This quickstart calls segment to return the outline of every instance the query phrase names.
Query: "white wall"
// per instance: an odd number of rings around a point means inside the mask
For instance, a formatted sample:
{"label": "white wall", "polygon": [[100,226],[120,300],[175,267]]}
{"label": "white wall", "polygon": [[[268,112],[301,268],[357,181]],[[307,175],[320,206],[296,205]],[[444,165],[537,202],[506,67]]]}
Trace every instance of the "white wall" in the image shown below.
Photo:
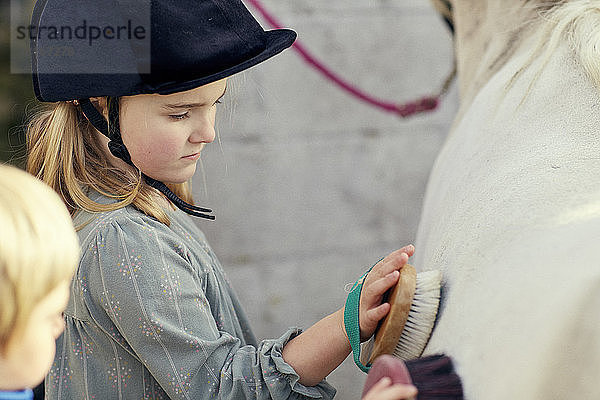
{"label": "white wall", "polygon": [[[219,118],[220,145],[217,141],[206,149],[203,158],[205,184],[200,170],[195,177],[194,190],[198,204],[214,208],[216,221],[198,221],[225,267],[247,310],[258,338],[279,337],[289,325],[306,326],[342,306],[345,300],[344,285],[353,281],[371,264],[395,249],[414,241],[426,182],[433,161],[445,137],[457,103],[454,87],[437,112],[404,120],[366,105],[343,93],[309,67],[291,50],[234,78]],[[449,32],[426,0],[328,0],[263,0],[266,7],[284,23],[298,31],[300,41],[329,66],[364,89],[385,99],[401,102],[435,92],[452,67],[452,46]],[[338,389],[338,399],[359,399],[365,377],[349,359],[328,378]]]}

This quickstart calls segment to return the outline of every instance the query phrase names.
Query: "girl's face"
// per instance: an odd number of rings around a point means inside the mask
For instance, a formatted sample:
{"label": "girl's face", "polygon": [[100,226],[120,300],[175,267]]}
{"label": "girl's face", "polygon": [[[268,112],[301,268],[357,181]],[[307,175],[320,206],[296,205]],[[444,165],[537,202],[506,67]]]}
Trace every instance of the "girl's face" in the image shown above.
{"label": "girl's face", "polygon": [[183,183],[193,176],[201,152],[206,143],[211,143],[215,137],[215,122],[216,106],[225,93],[227,80],[223,79],[188,91],[167,95],[152,94],[123,97],[120,109],[120,125],[123,142],[129,151],[133,162],[147,176],[166,183]]}
{"label": "girl's face", "polygon": [[35,306],[29,318],[23,334],[19,337],[11,339],[9,346],[0,357],[0,390],[18,390],[34,387],[41,382],[51,366],[55,356],[55,342],[64,329],[64,318],[62,314],[67,304],[69,297],[69,281],[63,281]]}

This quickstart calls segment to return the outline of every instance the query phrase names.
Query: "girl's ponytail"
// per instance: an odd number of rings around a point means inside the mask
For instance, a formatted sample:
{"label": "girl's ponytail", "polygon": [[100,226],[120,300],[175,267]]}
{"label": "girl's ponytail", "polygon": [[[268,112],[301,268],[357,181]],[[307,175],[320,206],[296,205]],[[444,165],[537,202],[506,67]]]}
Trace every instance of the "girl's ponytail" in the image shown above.
{"label": "girl's ponytail", "polygon": [[[155,201],[156,192],[143,182],[139,170],[132,168],[124,170],[112,166],[107,159],[97,132],[75,105],[69,102],[53,103],[33,117],[27,127],[27,171],[42,180],[57,192],[67,207],[72,216],[81,209],[91,212],[99,212],[115,210],[131,204],[146,214],[168,225],[169,219],[166,213]],[[183,201],[192,202],[188,183],[169,186]],[[88,189],[92,189],[118,201],[110,204],[102,204],[91,200],[88,196]]]}

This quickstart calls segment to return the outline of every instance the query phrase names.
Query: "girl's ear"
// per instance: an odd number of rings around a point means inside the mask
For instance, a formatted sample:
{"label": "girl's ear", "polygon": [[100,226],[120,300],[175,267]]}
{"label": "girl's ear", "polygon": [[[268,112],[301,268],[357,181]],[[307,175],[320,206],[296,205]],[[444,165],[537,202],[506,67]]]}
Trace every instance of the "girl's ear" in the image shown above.
{"label": "girl's ear", "polygon": [[91,100],[90,101],[101,114],[107,119],[108,119],[108,114],[107,97],[93,97],[89,99]]}

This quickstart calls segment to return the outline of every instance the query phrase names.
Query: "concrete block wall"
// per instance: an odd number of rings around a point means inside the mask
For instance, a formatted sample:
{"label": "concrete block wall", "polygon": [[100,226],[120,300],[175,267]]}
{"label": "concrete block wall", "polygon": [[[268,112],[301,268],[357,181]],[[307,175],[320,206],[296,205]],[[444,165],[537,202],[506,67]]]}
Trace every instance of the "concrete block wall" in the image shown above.
{"label": "concrete block wall", "polygon": [[[214,209],[217,221],[198,221],[226,269],[246,308],[258,338],[278,337],[290,326],[307,327],[343,305],[346,295],[344,288],[381,257],[398,248],[414,241],[426,183],[431,166],[448,130],[457,106],[456,91],[454,87],[436,112],[404,120],[373,108],[347,95],[306,65],[290,48],[279,56],[231,79],[218,119],[219,138],[204,150],[201,167],[194,179],[194,190],[197,203]],[[453,56],[451,38],[443,23],[426,0],[328,0],[263,0],[265,7],[287,26],[296,30],[302,43],[320,59],[347,79],[381,98],[403,102],[437,91],[451,69]],[[360,399],[364,377],[349,358],[328,379],[338,390],[338,399]]]}

